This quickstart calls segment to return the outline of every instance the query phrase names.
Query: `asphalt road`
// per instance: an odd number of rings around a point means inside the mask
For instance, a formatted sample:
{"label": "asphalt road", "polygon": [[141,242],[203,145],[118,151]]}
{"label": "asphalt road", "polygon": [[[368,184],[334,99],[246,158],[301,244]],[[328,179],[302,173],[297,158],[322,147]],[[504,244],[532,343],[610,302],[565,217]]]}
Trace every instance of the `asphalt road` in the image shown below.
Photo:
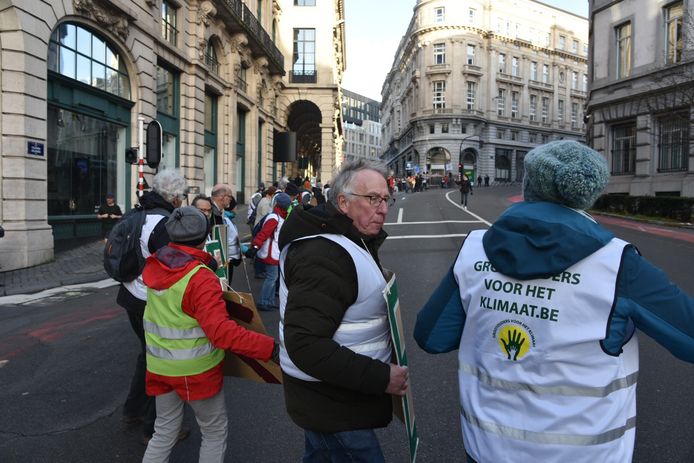
{"label": "asphalt road", "polygon": [[[145,448],[140,442],[140,429],[123,426],[120,416],[138,346],[123,310],[115,304],[116,287],[63,294],[22,306],[0,306],[0,462],[139,462]],[[520,193],[516,187],[476,188],[467,213],[457,207],[458,193],[447,189],[407,195],[399,194],[397,203],[391,210],[386,228],[390,235],[380,252],[383,264],[397,273],[410,366],[416,416],[420,439],[418,462],[444,462],[465,461],[460,431],[455,353],[431,356],[418,349],[411,334],[417,312],[454,259],[467,231],[486,227],[510,204],[508,198]],[[669,463],[694,461],[694,442],[691,438],[694,412],[694,366],[680,362],[642,334],[638,406],[637,443],[634,461]],[[300,462],[304,436],[285,414],[281,387],[228,378],[224,386],[231,427],[226,462]],[[635,229],[612,223],[605,225],[621,237],[636,244],[646,257],[669,273],[672,279],[690,294],[694,294],[691,264],[694,260],[694,241],[689,231],[677,237],[645,227]],[[378,433],[388,462],[408,461],[404,426],[396,421]],[[189,438],[175,446],[171,462],[196,462],[200,435],[191,412],[186,413],[185,425],[193,431]],[[277,335],[277,313],[262,313],[270,334]],[[249,286],[240,267],[235,273],[234,287],[244,291]],[[260,280],[253,280],[249,265],[251,288],[258,291]]]}

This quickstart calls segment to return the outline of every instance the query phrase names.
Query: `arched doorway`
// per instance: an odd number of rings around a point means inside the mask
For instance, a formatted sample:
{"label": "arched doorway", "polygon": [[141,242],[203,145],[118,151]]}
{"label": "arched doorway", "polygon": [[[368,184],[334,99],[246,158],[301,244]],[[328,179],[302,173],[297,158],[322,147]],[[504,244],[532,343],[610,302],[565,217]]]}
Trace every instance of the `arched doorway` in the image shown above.
{"label": "arched doorway", "polygon": [[449,151],[441,147],[435,147],[428,150],[426,157],[426,165],[430,167],[430,175],[437,176],[442,176],[446,174],[450,168],[451,156]]}
{"label": "arched doorway", "polygon": [[477,174],[476,164],[477,156],[477,152],[472,148],[466,148],[461,154],[460,163],[462,167],[462,171],[470,180],[474,185]]}
{"label": "arched doorway", "polygon": [[313,176],[320,169],[322,147],[321,140],[321,127],[322,115],[320,110],[316,104],[307,100],[300,100],[291,104],[288,113],[288,119],[287,123],[289,130],[297,133],[297,171],[303,176]]}
{"label": "arched doorway", "polygon": [[501,149],[497,148],[496,152],[495,161],[495,176],[494,180],[498,182],[510,182],[511,178],[511,150],[505,149]]}
{"label": "arched doorway", "polygon": [[130,81],[123,57],[111,43],[98,32],[78,23],[66,22],[58,25],[51,35],[48,48],[47,163],[47,216],[56,240],[99,235],[100,227],[95,212],[108,193],[114,194],[120,207],[126,209],[130,206],[130,192],[128,187],[130,172],[125,163],[125,150],[129,139],[130,111],[132,107]]}
{"label": "arched doorway", "polygon": [[524,175],[524,159],[528,151],[516,151],[516,181],[522,182]]}

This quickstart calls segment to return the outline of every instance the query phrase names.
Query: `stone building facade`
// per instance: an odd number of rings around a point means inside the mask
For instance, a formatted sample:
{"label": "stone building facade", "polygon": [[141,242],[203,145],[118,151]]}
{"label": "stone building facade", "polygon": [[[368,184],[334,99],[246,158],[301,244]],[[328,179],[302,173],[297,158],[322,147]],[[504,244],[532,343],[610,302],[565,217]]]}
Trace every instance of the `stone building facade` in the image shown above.
{"label": "stone building facade", "polygon": [[384,159],[398,176],[416,172],[426,172],[432,175],[463,172],[472,177],[489,176],[492,183],[519,181],[523,175],[523,158],[530,149],[553,139],[583,139],[583,109],[587,93],[588,19],[530,0],[417,0],[411,21],[395,55],[393,65],[382,88],[381,121],[383,125]]}
{"label": "stone building facade", "polygon": [[[0,14],[0,62],[2,86],[0,124],[0,222],[7,233],[0,241],[0,269],[7,270],[35,265],[52,259],[55,240],[99,236],[95,212],[107,193],[114,193],[121,208],[128,210],[136,201],[137,166],[126,163],[126,148],[139,147],[139,118],[147,125],[154,119],[162,125],[162,161],[159,168],[178,167],[186,177],[192,196],[196,191],[208,193],[214,183],[229,183],[241,203],[257,188],[258,181],[269,181],[298,171],[298,162],[275,162],[283,158],[273,151],[277,133],[298,130],[294,109],[312,105],[320,109],[322,117],[300,128],[320,135],[310,168],[332,171],[341,158],[341,124],[339,120],[339,85],[344,64],[343,1],[321,2],[321,12],[332,18],[317,32],[315,42],[322,67],[329,70],[323,80],[297,85],[293,81],[292,31],[304,23],[296,10],[311,8],[312,0],[42,0],[30,1],[9,0]],[[155,170],[145,167],[145,182],[150,183]]]}
{"label": "stone building facade", "polygon": [[590,94],[587,107],[588,119],[588,142],[598,151],[605,155],[610,166],[612,175],[606,192],[614,194],[680,196],[694,197],[694,145],[692,141],[692,121],[694,117],[694,45],[694,26],[691,0],[667,1],[638,0],[628,1],[592,0],[590,4],[591,31]]}

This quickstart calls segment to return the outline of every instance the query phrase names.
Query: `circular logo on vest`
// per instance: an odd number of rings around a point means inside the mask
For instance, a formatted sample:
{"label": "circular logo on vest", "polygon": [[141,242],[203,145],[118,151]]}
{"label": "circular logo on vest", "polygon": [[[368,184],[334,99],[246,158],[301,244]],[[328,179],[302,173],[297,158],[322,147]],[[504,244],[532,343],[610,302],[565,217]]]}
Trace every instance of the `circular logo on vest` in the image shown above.
{"label": "circular logo on vest", "polygon": [[534,336],[528,326],[521,322],[516,320],[504,320],[495,327],[493,335],[498,343],[502,353],[508,360],[517,361],[523,358],[535,344]]}

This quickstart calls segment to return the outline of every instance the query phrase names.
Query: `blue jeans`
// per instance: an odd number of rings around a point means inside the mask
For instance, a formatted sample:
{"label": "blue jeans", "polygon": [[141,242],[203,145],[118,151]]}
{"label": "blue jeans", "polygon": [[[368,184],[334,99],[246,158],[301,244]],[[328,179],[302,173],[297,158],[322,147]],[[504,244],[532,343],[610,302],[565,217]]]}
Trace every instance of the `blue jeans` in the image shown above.
{"label": "blue jeans", "polygon": [[332,434],[305,430],[305,451],[303,463],[384,463],[385,461],[379,442],[373,429],[360,430],[340,432]]}
{"label": "blue jeans", "polygon": [[275,305],[275,290],[278,274],[278,265],[273,265],[265,264],[265,273],[266,275],[262,286],[259,304],[268,306]]}

